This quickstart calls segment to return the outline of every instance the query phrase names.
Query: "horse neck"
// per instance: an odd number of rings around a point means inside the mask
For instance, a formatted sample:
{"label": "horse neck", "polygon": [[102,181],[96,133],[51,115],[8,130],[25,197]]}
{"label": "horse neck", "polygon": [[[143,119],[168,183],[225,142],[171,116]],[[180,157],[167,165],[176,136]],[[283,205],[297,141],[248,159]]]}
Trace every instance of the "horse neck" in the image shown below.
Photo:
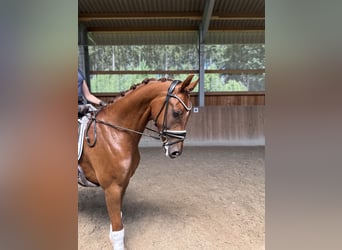
{"label": "horse neck", "polygon": [[151,102],[157,97],[161,96],[161,92],[161,88],[165,89],[165,94],[162,94],[164,97],[166,94],[166,89],[162,83],[150,83],[142,86],[128,93],[123,97],[119,99],[114,103],[107,107],[110,114],[111,120],[112,123],[142,132],[145,128],[147,124],[151,117]]}

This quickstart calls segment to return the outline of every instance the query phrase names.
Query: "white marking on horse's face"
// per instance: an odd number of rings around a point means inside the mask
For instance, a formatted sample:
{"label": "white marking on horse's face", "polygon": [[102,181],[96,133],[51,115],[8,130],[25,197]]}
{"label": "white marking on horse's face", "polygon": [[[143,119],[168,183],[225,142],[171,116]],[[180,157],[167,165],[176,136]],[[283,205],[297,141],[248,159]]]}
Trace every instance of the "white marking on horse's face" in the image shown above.
{"label": "white marking on horse's face", "polygon": [[164,147],[166,157],[170,156],[169,155],[169,147],[170,146],[166,145]]}

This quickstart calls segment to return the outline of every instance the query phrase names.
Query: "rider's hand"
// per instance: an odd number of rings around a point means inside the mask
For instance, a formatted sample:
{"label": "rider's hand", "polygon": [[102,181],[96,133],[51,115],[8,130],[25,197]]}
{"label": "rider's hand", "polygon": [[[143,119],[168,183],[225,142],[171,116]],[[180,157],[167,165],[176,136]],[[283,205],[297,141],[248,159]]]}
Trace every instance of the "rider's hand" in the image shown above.
{"label": "rider's hand", "polygon": [[103,101],[100,101],[99,105],[103,107],[108,105],[107,104],[107,103]]}

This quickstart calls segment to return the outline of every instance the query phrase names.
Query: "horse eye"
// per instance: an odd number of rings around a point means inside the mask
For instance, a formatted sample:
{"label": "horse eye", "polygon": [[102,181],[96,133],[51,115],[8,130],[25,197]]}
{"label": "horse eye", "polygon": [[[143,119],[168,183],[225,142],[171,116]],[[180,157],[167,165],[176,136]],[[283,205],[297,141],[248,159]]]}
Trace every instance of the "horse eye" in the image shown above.
{"label": "horse eye", "polygon": [[180,117],[181,116],[183,112],[180,110],[178,111],[173,111],[173,117],[176,118]]}

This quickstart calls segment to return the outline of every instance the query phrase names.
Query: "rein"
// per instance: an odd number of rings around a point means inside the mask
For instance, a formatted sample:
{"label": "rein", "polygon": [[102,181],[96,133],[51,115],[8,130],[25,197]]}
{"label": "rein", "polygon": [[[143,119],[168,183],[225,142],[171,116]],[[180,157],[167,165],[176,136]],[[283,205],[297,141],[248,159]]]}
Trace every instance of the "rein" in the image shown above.
{"label": "rein", "polygon": [[[100,123],[108,126],[113,128],[125,131],[131,132],[142,135],[150,137],[158,140],[160,139],[160,134],[159,136],[155,136],[141,132],[134,130],[109,123],[98,119],[96,119],[96,114],[95,117],[91,117],[91,121],[88,125],[86,132],[86,136],[85,137],[87,142],[90,147],[94,147],[96,143],[97,139],[96,126],[97,123]],[[93,126],[94,135],[94,139],[93,143],[90,142],[90,138],[88,137],[88,133],[90,126],[93,121],[94,123],[94,128]],[[158,134],[160,133],[150,128],[149,128],[145,128]]]}
{"label": "rein", "polygon": [[[91,117],[91,121],[88,125],[86,131],[86,136],[85,136],[87,143],[90,147],[94,147],[96,143],[97,139],[96,124],[99,123],[106,125],[113,128],[121,130],[135,133],[141,135],[150,137],[154,139],[160,140],[161,139],[163,143],[163,146],[168,146],[184,141],[186,134],[186,130],[170,130],[166,129],[167,127],[167,119],[168,107],[169,101],[171,97],[176,98],[183,106],[188,112],[192,109],[192,104],[188,107],[184,102],[184,101],[174,94],[172,94],[175,88],[181,81],[177,80],[173,80],[169,88],[164,102],[154,122],[156,123],[163,109],[165,108],[165,111],[163,121],[162,130],[159,132],[147,127],[145,128],[159,135],[155,136],[134,130],[109,123],[102,120],[97,119],[96,117],[99,111],[98,111]],[[90,127],[93,122],[94,124],[93,129],[94,135],[94,139],[91,144],[88,134]],[[177,140],[171,143],[168,142],[168,137],[177,138]]]}

